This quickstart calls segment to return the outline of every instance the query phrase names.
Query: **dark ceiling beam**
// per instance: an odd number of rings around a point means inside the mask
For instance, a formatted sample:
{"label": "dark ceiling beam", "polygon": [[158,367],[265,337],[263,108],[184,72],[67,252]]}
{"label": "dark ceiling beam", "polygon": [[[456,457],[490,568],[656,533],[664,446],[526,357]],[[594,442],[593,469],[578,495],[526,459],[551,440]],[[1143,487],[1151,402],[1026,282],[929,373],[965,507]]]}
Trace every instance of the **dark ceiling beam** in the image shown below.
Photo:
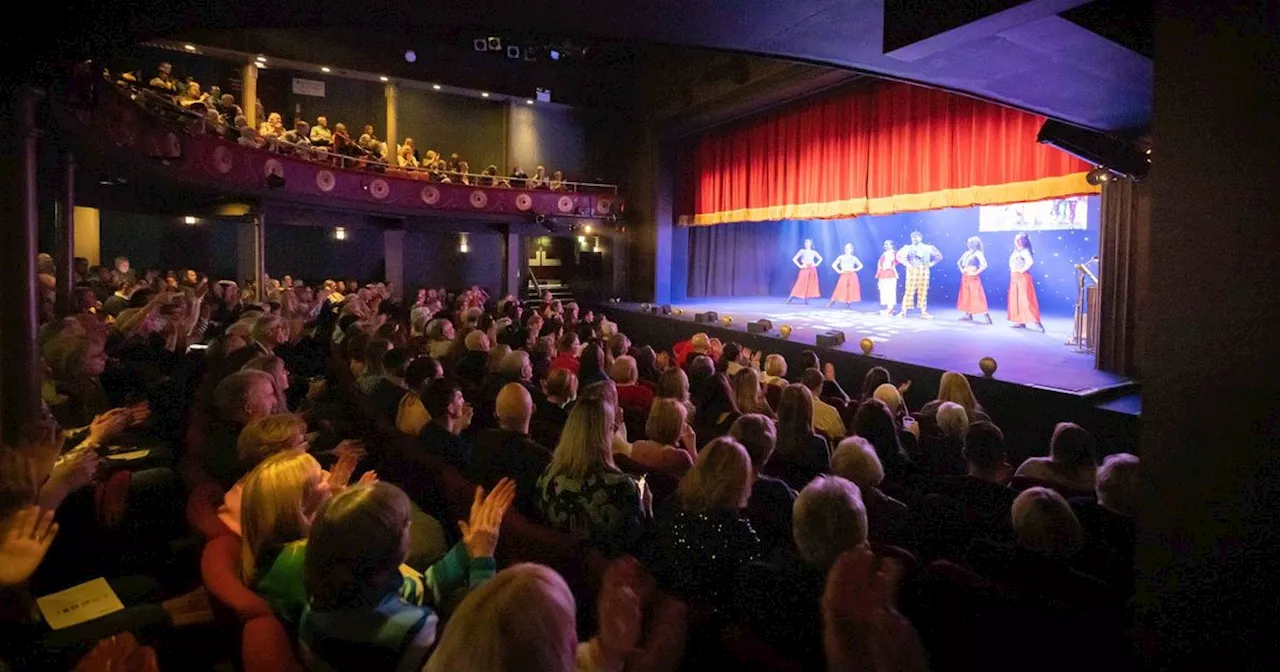
{"label": "dark ceiling beam", "polygon": [[923,0],[885,0],[884,17],[883,48],[886,56],[905,62],[913,62],[939,53],[958,48],[1015,27],[1087,4],[1091,0],[1003,0],[930,2]]}

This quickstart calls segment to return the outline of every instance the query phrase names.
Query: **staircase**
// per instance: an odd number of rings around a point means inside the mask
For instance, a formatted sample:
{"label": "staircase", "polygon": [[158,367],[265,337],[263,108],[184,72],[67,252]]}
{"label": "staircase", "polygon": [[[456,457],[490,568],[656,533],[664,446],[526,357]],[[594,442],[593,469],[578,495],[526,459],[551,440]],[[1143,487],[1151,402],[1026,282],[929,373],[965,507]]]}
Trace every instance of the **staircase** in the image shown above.
{"label": "staircase", "polygon": [[559,279],[551,279],[539,280],[534,274],[532,269],[528,269],[528,282],[526,283],[524,300],[528,304],[542,306],[541,296],[545,292],[550,292],[553,298],[562,302],[566,303],[574,300],[571,289]]}

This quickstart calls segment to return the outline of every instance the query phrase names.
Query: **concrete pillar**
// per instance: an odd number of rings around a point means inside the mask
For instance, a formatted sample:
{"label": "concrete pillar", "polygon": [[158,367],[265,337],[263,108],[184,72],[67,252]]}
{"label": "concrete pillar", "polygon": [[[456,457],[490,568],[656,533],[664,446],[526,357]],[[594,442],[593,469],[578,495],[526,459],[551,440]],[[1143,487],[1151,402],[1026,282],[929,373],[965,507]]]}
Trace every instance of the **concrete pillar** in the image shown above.
{"label": "concrete pillar", "polygon": [[62,155],[63,181],[62,188],[57,206],[56,248],[53,255],[57,269],[57,292],[56,307],[58,315],[65,315],[73,311],[74,303],[74,287],[76,283],[74,270],[75,246],[75,184],[76,162],[73,154],[66,152]]}
{"label": "concrete pillar", "polygon": [[384,260],[385,269],[384,282],[388,283],[391,287],[393,295],[407,295],[404,283],[404,244],[406,232],[402,229],[384,229],[383,234]]}
{"label": "concrete pillar", "polygon": [[388,163],[396,166],[397,160],[398,125],[397,120],[398,88],[395,83],[387,83],[385,87],[386,109],[386,134],[385,141],[387,145]]}
{"label": "concrete pillar", "polygon": [[265,247],[265,220],[263,214],[257,213],[253,221],[254,245],[253,250],[254,276],[258,291],[258,296],[260,301],[265,299],[267,276],[266,272]]}
{"label": "concrete pillar", "polygon": [[526,278],[524,270],[527,258],[523,243],[523,236],[519,233],[508,230],[504,237],[504,253],[505,261],[503,277],[503,295],[511,295],[519,299],[523,299]]}
{"label": "concrete pillar", "polygon": [[242,86],[241,105],[249,126],[256,129],[260,121],[256,118],[258,66],[254,63],[248,63],[243,67],[242,76]]}
{"label": "concrete pillar", "polygon": [[74,221],[74,255],[86,258],[91,266],[100,265],[100,211],[95,208],[76,206],[73,211]]}
{"label": "concrete pillar", "polygon": [[26,88],[2,111],[4,126],[16,129],[17,150],[0,154],[0,189],[0,219],[6,226],[4,244],[0,246],[0,285],[6,288],[5,300],[0,301],[0,350],[3,354],[3,363],[0,369],[0,439],[12,446],[23,424],[39,416],[41,380],[36,339],[38,324],[36,267],[38,228],[37,180],[38,176],[38,147],[41,131],[36,110],[45,92]]}

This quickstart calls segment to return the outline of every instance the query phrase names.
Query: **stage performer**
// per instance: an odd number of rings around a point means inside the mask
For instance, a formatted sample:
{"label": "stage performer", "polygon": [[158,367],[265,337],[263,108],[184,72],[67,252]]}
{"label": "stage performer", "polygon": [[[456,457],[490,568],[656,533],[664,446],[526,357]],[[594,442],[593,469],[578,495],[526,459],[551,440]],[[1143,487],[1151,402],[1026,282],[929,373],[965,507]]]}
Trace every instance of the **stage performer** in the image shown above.
{"label": "stage performer", "polygon": [[902,309],[898,316],[904,318],[918,297],[921,319],[933,319],[927,310],[927,296],[930,277],[930,269],[944,257],[936,247],[924,243],[922,234],[915,230],[911,235],[911,243],[897,251],[897,261],[906,267],[906,288],[902,302]]}
{"label": "stage performer", "polygon": [[854,248],[851,242],[844,245],[844,252],[833,261],[832,267],[839,275],[839,280],[829,303],[828,308],[837,301],[846,303],[848,308],[852,308],[853,304],[861,301],[860,286],[857,273],[863,269],[864,265],[854,254]]}
{"label": "stage performer", "polygon": [[1008,292],[1007,318],[1015,329],[1026,329],[1028,323],[1033,323],[1042,334],[1045,330],[1042,323],[1033,279],[1029,272],[1034,263],[1032,246],[1027,233],[1023,232],[1015,235],[1014,248],[1009,260],[1011,276]]}
{"label": "stage performer", "polygon": [[879,293],[880,303],[883,307],[879,314],[886,316],[891,314],[896,303],[896,295],[898,275],[896,268],[897,263],[895,250],[895,246],[892,240],[886,240],[883,245],[884,250],[877,263],[876,276]]}
{"label": "stage performer", "polygon": [[789,304],[794,298],[802,298],[807,305],[809,298],[820,297],[818,282],[817,267],[822,264],[823,258],[813,247],[812,239],[805,239],[804,247],[793,256],[792,262],[800,269],[795,283],[786,302]]}
{"label": "stage performer", "polygon": [[981,239],[975,236],[967,240],[967,249],[957,264],[962,274],[961,284],[957,304],[957,308],[965,314],[960,321],[973,321],[975,314],[982,314],[987,324],[992,324],[985,292],[979,275],[988,268]]}

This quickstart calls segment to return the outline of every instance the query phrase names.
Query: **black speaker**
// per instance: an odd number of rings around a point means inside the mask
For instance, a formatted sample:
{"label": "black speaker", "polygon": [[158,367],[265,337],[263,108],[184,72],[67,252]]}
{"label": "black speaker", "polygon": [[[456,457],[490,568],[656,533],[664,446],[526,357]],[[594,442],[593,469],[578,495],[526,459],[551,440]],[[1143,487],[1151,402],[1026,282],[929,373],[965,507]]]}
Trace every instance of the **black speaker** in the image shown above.
{"label": "black speaker", "polygon": [[718,321],[719,317],[717,313],[713,311],[707,311],[709,312],[697,313],[695,315],[695,323],[714,323]]}
{"label": "black speaker", "polygon": [[651,314],[656,315],[662,314],[662,310],[659,306],[655,305],[651,305],[648,310]]}
{"label": "black speaker", "polygon": [[752,334],[767,333],[772,330],[772,324],[767,318],[747,323],[747,331]]}
{"label": "black speaker", "polygon": [[1142,142],[1107,134],[1048,119],[1041,128],[1037,136],[1037,142],[1050,145],[1097,166],[1103,166],[1120,175],[1139,180],[1145,178],[1150,168],[1150,157]]}
{"label": "black speaker", "polygon": [[666,315],[671,315],[673,312],[672,306],[668,304],[663,304],[661,307],[661,314]]}
{"label": "black speaker", "polygon": [[845,342],[845,336],[843,332],[833,330],[826,333],[817,335],[816,340],[816,345],[823,347],[838,347]]}

